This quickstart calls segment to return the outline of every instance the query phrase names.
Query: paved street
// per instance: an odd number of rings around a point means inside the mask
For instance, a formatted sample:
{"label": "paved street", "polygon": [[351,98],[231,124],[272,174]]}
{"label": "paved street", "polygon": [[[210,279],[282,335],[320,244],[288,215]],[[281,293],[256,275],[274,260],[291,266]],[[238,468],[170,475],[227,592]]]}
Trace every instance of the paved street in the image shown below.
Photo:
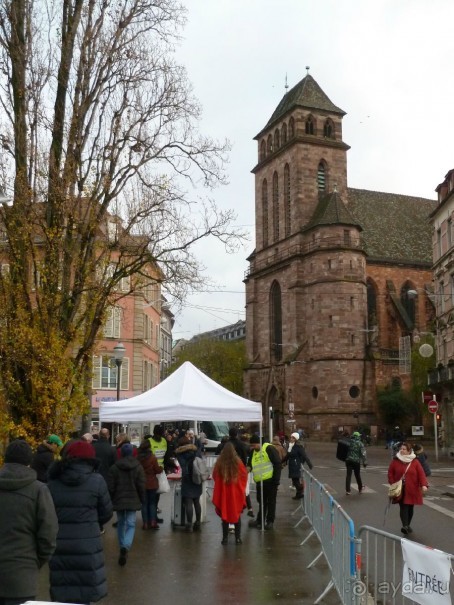
{"label": "paved street", "polygon": [[[138,514],[136,537],[127,565],[123,568],[118,567],[118,549],[115,530],[108,524],[104,537],[108,576],[109,596],[101,602],[105,605],[141,605],[155,600],[170,599],[173,605],[195,605],[201,603],[210,603],[218,605],[256,605],[280,602],[286,605],[296,604],[309,605],[319,596],[329,581],[329,571],[322,558],[310,571],[305,568],[320,551],[317,539],[312,537],[304,547],[299,546],[308,533],[309,527],[306,521],[295,529],[294,524],[300,518],[287,475],[284,468],[278,499],[277,518],[274,531],[264,533],[247,527],[248,516],[243,515],[243,545],[237,546],[232,542],[225,547],[221,546],[221,526],[211,504],[207,504],[207,518],[200,533],[187,534],[179,528],[172,529],[170,522],[170,493],[161,497],[164,522],[159,531],[142,531]],[[344,495],[345,466],[335,458],[336,444],[307,441],[307,449],[314,464],[313,474],[325,485],[354,521],[356,529],[366,524],[400,535],[400,525],[397,506],[391,508],[384,528],[383,523],[386,501],[386,472],[391,453],[382,446],[368,447],[369,465],[363,475],[367,490],[360,496],[355,490],[355,483],[350,498]],[[428,447],[433,475],[430,479],[431,489],[424,506],[416,509],[412,539],[451,553],[454,522],[454,461],[442,458],[437,465]],[[43,570],[39,599],[48,600],[47,571]],[[334,605],[340,602],[334,590],[322,601],[327,605]]]}

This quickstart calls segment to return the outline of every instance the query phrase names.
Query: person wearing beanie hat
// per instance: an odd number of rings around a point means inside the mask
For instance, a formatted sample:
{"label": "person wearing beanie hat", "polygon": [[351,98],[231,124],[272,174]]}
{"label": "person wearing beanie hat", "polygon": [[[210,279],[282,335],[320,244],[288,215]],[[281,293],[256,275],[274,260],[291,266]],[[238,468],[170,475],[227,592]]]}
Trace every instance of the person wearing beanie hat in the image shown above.
{"label": "person wearing beanie hat", "polygon": [[50,467],[54,461],[58,452],[58,450],[63,444],[60,438],[56,434],[52,434],[47,437],[45,441],[39,445],[33,457],[31,467],[36,471],[38,480],[46,483],[48,479],[47,475]]}
{"label": "person wearing beanie hat", "polygon": [[14,463],[21,464],[26,466],[30,466],[32,460],[33,454],[32,450],[30,446],[26,441],[21,439],[18,439],[11,442],[7,447],[5,454],[5,463]]}
{"label": "person wearing beanie hat", "polygon": [[312,463],[305,450],[301,436],[298,432],[293,432],[290,437],[290,442],[287,455],[283,462],[288,462],[288,476],[292,479],[292,483],[296,490],[296,493],[293,499],[297,500],[304,498],[304,484],[301,478],[302,474],[301,469],[302,465],[306,463],[311,470],[313,467]]}
{"label": "person wearing beanie hat", "polygon": [[[165,459],[167,454],[168,444],[167,440],[164,436],[164,427],[160,424],[156,424],[153,429],[153,435],[149,439],[152,453],[156,458],[159,465],[160,466],[164,467],[165,463],[164,459]],[[157,504],[158,512],[161,512],[159,506],[160,494],[157,494]],[[158,517],[157,522],[162,524],[163,519]]]}
{"label": "person wearing beanie hat", "polygon": [[358,492],[361,494],[364,490],[360,472],[361,462],[366,469],[367,463],[366,451],[361,439],[360,432],[354,431],[351,437],[345,462],[346,466],[346,495],[351,495],[351,481],[352,473],[354,473],[358,488]]}
{"label": "person wearing beanie hat", "polygon": [[4,465],[0,469],[0,487],[1,495],[0,518],[0,603],[8,603],[14,605],[35,599],[38,593],[39,570],[50,558],[55,549],[58,529],[58,523],[54,505],[48,487],[37,480],[35,471],[29,467],[32,459],[32,449],[26,441],[18,439],[11,442],[6,448]]}
{"label": "person wearing beanie hat", "polygon": [[146,479],[144,469],[138,460],[133,454],[133,446],[129,443],[124,443],[121,447],[121,456],[109,470],[108,475],[108,486],[114,509],[117,513],[117,533],[120,550],[118,562],[121,567],[125,565],[134,540],[136,521],[136,511],[141,510],[146,494]]}
{"label": "person wearing beanie hat", "polygon": [[[257,500],[259,508],[256,520],[250,520],[249,526],[261,529],[263,521],[265,530],[273,530],[276,511],[277,490],[279,486],[282,466],[281,460],[277,451],[272,444],[266,442],[261,445],[259,436],[254,434],[250,439],[250,446],[252,453],[249,461],[249,465],[252,470],[253,478],[256,485]],[[263,494],[263,503],[262,500],[262,492]]]}
{"label": "person wearing beanie hat", "polygon": [[68,444],[65,457],[53,464],[48,471],[48,486],[52,496],[60,525],[57,541],[57,548],[49,563],[50,575],[50,595],[52,601],[84,604],[98,601],[107,594],[107,583],[103,548],[100,527],[109,521],[113,513],[111,501],[105,480],[100,473],[96,472],[98,465],[93,446],[87,442],[79,440]]}
{"label": "person wearing beanie hat", "polygon": [[96,455],[95,449],[92,444],[91,444],[86,441],[81,440],[73,442],[69,445],[66,451],[66,457],[71,459],[72,458],[78,458],[88,460],[95,459]]}

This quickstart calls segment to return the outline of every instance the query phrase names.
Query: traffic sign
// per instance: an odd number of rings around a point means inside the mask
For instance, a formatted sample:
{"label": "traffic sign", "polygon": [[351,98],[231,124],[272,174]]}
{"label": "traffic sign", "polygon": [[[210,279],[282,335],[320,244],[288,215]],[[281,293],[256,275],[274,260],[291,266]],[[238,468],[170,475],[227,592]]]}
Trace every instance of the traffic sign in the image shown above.
{"label": "traffic sign", "polygon": [[438,411],[438,405],[437,401],[433,400],[432,400],[428,402],[428,410],[429,412],[434,414],[435,413]]}

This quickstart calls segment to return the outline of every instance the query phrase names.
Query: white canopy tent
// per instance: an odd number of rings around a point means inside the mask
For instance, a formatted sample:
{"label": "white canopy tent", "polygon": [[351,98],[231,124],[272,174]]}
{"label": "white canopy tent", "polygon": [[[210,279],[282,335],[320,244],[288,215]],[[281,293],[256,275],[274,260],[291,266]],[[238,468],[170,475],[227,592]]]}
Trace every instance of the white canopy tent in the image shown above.
{"label": "white canopy tent", "polygon": [[113,402],[101,402],[99,411],[100,421],[120,423],[133,422],[172,421],[185,420],[212,421],[219,420],[237,422],[259,422],[261,434],[262,408],[261,403],[246,399],[229,391],[211,379],[189,362],[185,362],[177,370],[161,383],[149,390],[137,396],[125,400]]}

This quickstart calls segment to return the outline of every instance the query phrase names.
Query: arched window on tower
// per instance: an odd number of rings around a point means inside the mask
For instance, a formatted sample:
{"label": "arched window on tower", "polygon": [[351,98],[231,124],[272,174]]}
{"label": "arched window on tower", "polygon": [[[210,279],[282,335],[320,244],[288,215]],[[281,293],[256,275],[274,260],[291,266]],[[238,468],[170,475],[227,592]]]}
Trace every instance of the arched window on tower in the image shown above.
{"label": "arched window on tower", "polygon": [[273,142],[272,135],[270,134],[267,139],[267,153],[268,155],[272,153],[273,149]]}
{"label": "arched window on tower", "polygon": [[263,222],[262,226],[263,232],[263,247],[267,247],[269,242],[268,221],[269,221],[268,214],[268,194],[267,181],[268,180],[264,179],[262,185],[262,212]]}
{"label": "arched window on tower", "polygon": [[260,150],[260,155],[259,160],[262,161],[266,158],[266,143],[264,139],[261,141]]}
{"label": "arched window on tower", "polygon": [[414,327],[415,326],[416,310],[416,300],[414,296],[409,296],[408,293],[411,290],[415,291],[415,287],[409,282],[407,282],[402,286],[400,296],[401,302],[406,312]]}
{"label": "arched window on tower", "polygon": [[287,124],[285,123],[283,123],[281,130],[281,136],[282,144],[284,145],[287,141]]}
{"label": "arched window on tower", "polygon": [[284,168],[284,201],[285,223],[285,236],[288,237],[291,232],[291,198],[290,175],[290,169],[287,163]]}
{"label": "arched window on tower", "polygon": [[270,295],[270,334],[271,338],[270,347],[271,359],[279,362],[282,358],[282,306],[281,289],[279,284],[276,280],[271,286]]}
{"label": "arched window on tower", "polygon": [[306,134],[311,135],[313,135],[315,131],[315,121],[313,117],[311,116],[309,116],[306,120],[305,126],[305,130]]}
{"label": "arched window on tower", "polygon": [[334,123],[331,119],[327,119],[324,125],[324,137],[327,138],[334,139],[335,137]]}
{"label": "arched window on tower", "polygon": [[[368,320],[367,327],[368,330],[378,330],[378,323],[377,300],[377,289],[375,283],[371,280],[367,278],[367,316]],[[369,343],[372,339],[370,336],[374,332],[369,332]]]}
{"label": "arched window on tower", "polygon": [[289,138],[293,138],[295,135],[295,122],[293,117],[291,117],[289,121]]}
{"label": "arched window on tower", "polygon": [[321,161],[318,166],[317,177],[317,184],[318,190],[320,195],[325,193],[327,190],[327,170],[326,165],[324,161]]}
{"label": "arched window on tower", "polygon": [[277,172],[274,172],[273,177],[273,238],[274,243],[279,240],[279,189],[278,176]]}
{"label": "arched window on tower", "polygon": [[274,148],[275,150],[279,149],[280,145],[280,133],[279,129],[276,129],[274,135]]}

